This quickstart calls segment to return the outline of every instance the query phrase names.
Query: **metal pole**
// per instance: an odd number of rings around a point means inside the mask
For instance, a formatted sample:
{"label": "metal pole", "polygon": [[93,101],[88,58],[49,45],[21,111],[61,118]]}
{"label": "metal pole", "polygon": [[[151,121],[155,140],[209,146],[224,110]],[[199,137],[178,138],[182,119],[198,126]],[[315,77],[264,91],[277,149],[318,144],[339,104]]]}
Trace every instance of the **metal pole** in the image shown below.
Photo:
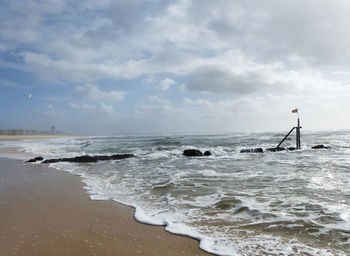
{"label": "metal pole", "polygon": [[300,149],[300,144],[301,146],[300,139],[300,127],[301,129],[300,125],[300,121],[299,116],[297,122],[298,126],[297,124],[296,137],[296,148],[299,149]]}
{"label": "metal pole", "polygon": [[278,145],[277,148],[282,144],[285,140],[292,132],[296,127],[293,127],[289,132]]}

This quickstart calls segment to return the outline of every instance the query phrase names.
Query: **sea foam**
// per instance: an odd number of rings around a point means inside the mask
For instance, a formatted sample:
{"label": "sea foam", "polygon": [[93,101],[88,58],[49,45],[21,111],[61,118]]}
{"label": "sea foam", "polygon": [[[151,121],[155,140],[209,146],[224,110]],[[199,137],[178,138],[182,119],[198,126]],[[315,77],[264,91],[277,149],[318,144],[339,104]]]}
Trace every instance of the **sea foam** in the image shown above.
{"label": "sea foam", "polygon": [[[190,236],[199,240],[201,249],[221,255],[350,255],[350,217],[349,187],[350,177],[349,164],[350,133],[303,134],[302,151],[260,154],[239,154],[239,147],[271,147],[280,135],[275,133],[200,136],[88,137],[19,142],[25,151],[48,158],[74,156],[85,154],[97,155],[101,154],[134,153],[136,158],[87,164],[57,163],[49,166],[80,176],[85,184],[85,188],[93,200],[113,200],[135,208],[135,217],[138,221],[154,225],[164,225],[166,230],[173,233]],[[209,150],[214,154],[210,157],[196,158],[187,158],[182,155],[182,151],[188,148],[197,148],[201,150]],[[335,150],[313,151],[309,145],[320,135]]]}

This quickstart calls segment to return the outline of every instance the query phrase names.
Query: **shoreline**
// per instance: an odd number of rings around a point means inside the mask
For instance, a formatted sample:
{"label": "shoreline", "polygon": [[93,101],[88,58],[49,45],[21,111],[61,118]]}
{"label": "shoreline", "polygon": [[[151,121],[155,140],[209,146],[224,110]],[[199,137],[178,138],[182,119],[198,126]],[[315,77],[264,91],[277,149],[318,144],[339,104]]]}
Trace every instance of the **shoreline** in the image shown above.
{"label": "shoreline", "polygon": [[[68,256],[73,255],[212,255],[199,248],[199,241],[191,237],[169,233],[165,230],[164,226],[155,226],[139,222],[134,218],[135,208],[110,200],[91,200],[80,177],[51,168],[45,165],[35,164],[26,164],[22,161],[8,158],[15,153],[13,147],[5,157],[6,147],[0,151],[0,208],[3,217],[0,221],[0,251],[6,255],[64,255]],[[19,159],[23,159],[26,155],[22,155]]]}

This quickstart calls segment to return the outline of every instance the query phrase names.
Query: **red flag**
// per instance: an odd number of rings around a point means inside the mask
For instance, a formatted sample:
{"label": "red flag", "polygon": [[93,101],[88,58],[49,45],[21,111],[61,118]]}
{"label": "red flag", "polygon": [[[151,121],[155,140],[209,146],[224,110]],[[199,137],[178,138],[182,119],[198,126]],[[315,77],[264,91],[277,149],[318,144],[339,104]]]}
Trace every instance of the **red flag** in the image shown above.
{"label": "red flag", "polygon": [[298,113],[298,109],[294,109],[293,108],[292,113]]}

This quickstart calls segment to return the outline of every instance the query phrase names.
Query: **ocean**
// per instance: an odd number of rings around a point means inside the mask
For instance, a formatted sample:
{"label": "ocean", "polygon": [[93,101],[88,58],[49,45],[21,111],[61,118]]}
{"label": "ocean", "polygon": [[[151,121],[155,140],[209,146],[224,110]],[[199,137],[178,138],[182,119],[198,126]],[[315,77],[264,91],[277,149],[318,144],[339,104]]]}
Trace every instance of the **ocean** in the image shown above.
{"label": "ocean", "polygon": [[[52,158],[85,155],[103,155],[127,153],[136,154],[134,158],[93,163],[60,163],[50,164],[51,167],[77,175],[81,177],[92,200],[113,200],[136,208],[135,217],[140,222],[156,225],[165,225],[165,229],[172,233],[190,236],[200,240],[200,247],[204,250],[220,255],[350,255],[350,131],[334,131],[332,132],[302,132],[302,150],[248,154],[239,153],[242,148],[262,148],[275,147],[284,136],[284,133],[267,133],[212,135],[192,135],[89,137],[63,138],[12,142],[22,147],[24,151],[48,158]],[[212,156],[198,157],[186,157],[182,155],[183,150],[192,148],[212,152]],[[295,146],[295,136],[291,136],[282,146]],[[325,144],[332,149],[310,149],[316,144]]]}

